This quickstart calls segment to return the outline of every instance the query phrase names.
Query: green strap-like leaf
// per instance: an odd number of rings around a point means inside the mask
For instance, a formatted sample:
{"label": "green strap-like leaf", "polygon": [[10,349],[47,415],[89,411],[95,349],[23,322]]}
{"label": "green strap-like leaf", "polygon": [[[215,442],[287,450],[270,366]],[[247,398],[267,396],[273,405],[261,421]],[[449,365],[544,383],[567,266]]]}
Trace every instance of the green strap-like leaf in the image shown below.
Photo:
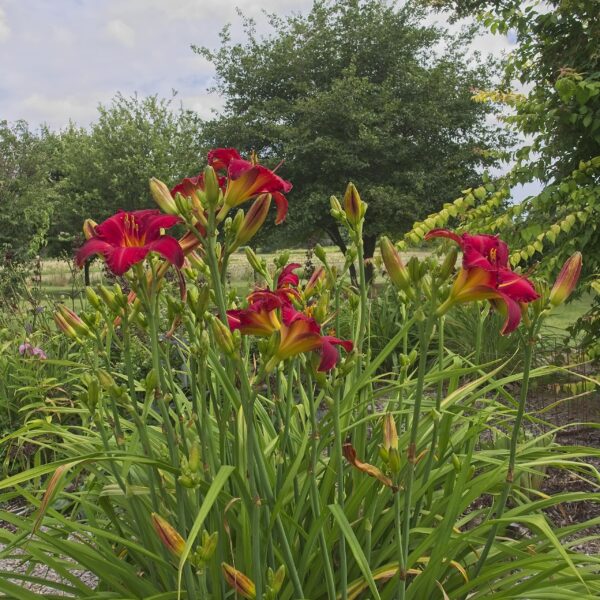
{"label": "green strap-like leaf", "polygon": [[345,538],[364,577],[375,600],[381,600],[379,593],[376,586],[374,578],[365,555],[355,534],[342,508],[337,504],[333,504],[328,507],[338,524]]}
{"label": "green strap-like leaf", "polygon": [[189,534],[187,538],[185,546],[179,561],[178,574],[178,598],[180,598],[181,590],[181,580],[184,566],[192,547],[203,524],[224,485],[235,469],[235,467],[225,465],[220,468],[209,489],[202,504]]}

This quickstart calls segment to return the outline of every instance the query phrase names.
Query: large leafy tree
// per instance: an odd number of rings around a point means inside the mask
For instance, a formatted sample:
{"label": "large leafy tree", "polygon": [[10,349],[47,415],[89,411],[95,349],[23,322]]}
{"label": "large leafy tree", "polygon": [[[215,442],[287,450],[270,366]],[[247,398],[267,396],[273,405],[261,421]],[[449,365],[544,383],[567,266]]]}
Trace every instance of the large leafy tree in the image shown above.
{"label": "large leafy tree", "polygon": [[58,186],[60,175],[56,165],[60,162],[60,138],[44,127],[34,132],[24,120],[11,124],[6,121],[0,121],[0,251],[6,259],[21,261],[27,260],[37,253],[45,244],[54,208],[59,199]]}
{"label": "large leafy tree", "polygon": [[[600,25],[598,0],[551,0],[524,2],[513,0],[427,0],[426,4],[450,11],[454,17],[475,16],[493,32],[504,34],[511,31],[516,37],[517,45],[508,58],[501,88],[479,94],[482,100],[507,104],[512,109],[506,123],[519,134],[524,142],[515,150],[515,167],[500,183],[500,192],[509,190],[516,184],[539,180],[543,186],[541,192],[505,209],[493,195],[472,213],[472,227],[487,227],[506,236],[517,250],[513,255],[513,262],[538,263],[538,270],[554,271],[575,249],[584,253],[584,275],[588,276],[594,290],[600,291],[600,130]],[[579,324],[588,334],[588,341],[597,341],[600,330],[600,293],[590,313]]]}
{"label": "large leafy tree", "polygon": [[132,210],[148,207],[149,199],[148,181],[153,176],[173,183],[195,169],[205,150],[200,137],[201,121],[195,112],[173,107],[172,99],[162,99],[156,96],[145,97],[133,96],[128,98],[118,93],[108,105],[100,105],[98,118],[89,129],[79,129],[72,126],[61,133],[64,180],[62,187],[64,205],[55,213],[50,234],[53,252],[70,247],[85,218],[90,217],[98,221],[105,219],[119,209]]}
{"label": "large leafy tree", "polygon": [[493,163],[500,137],[488,117],[491,107],[471,102],[472,88],[488,85],[494,65],[466,52],[473,32],[466,30],[455,36],[440,28],[424,24],[425,11],[410,2],[402,7],[379,0],[345,0],[334,2],[317,0],[308,14],[281,18],[270,16],[271,34],[258,36],[251,20],[244,21],[245,40],[233,44],[227,28],[222,31],[220,47],[214,50],[204,47],[193,48],[214,64],[217,78],[216,89],[226,99],[223,113],[205,124],[204,133],[208,145],[227,145],[256,150],[260,157],[273,165],[284,159],[281,174],[293,182],[288,223],[279,230],[287,243],[302,242],[328,234],[338,245],[344,242],[328,210],[330,194],[342,195],[348,181],[353,181],[369,206],[364,242],[366,256],[372,255],[377,236],[382,233],[398,234],[407,230],[415,219],[438,207],[476,177],[479,167]]}

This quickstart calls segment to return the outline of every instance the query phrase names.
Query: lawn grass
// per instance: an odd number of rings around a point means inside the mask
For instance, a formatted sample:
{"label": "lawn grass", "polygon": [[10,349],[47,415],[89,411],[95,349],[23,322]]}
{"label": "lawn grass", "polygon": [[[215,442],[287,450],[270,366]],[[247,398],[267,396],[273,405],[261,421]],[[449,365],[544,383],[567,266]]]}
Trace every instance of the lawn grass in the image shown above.
{"label": "lawn grass", "polygon": [[[43,293],[57,299],[63,299],[81,296],[84,284],[82,271],[73,268],[67,261],[58,259],[45,259],[42,264],[41,288]],[[543,327],[547,333],[562,336],[568,334],[567,328],[590,309],[593,294],[585,293],[572,301],[554,309]],[[244,251],[240,249],[230,257],[228,273],[230,285],[235,288],[242,295],[255,281],[254,273],[246,258]],[[306,249],[291,249],[268,253],[258,252],[259,256],[267,261],[267,266],[272,267],[274,259],[283,252],[289,252],[289,262],[296,262],[303,266],[307,264],[308,256]],[[90,275],[92,285],[111,284],[111,280],[107,277],[101,261],[97,260],[91,264]],[[344,256],[336,246],[328,246],[325,250],[329,264],[341,268],[344,263]],[[416,251],[403,254],[403,258],[407,260],[413,255],[423,258],[430,253],[425,251]],[[313,256],[311,260],[314,267],[321,263]],[[373,258],[377,261],[379,257],[378,250]]]}

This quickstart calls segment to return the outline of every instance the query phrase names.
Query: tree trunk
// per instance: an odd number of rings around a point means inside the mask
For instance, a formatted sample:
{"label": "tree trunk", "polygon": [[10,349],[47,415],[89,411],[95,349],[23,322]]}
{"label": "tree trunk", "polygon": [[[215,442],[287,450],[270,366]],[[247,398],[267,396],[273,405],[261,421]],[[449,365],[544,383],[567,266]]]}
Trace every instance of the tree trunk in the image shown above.
{"label": "tree trunk", "polygon": [[372,260],[376,246],[377,236],[375,235],[363,235],[364,258],[366,262],[365,267],[365,275],[367,284],[371,284],[374,274],[374,266]]}

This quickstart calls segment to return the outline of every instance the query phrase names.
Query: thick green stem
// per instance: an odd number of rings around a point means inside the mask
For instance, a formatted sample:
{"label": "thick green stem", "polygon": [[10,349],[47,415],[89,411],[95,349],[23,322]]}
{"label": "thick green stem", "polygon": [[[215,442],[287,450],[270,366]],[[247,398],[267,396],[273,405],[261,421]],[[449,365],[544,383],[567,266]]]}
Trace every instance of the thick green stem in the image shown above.
{"label": "thick green stem", "polygon": [[[312,383],[309,378],[308,386],[311,393],[308,399],[311,425],[311,449],[310,470],[311,488],[310,492],[311,496],[311,502],[314,516],[317,521],[321,518],[320,498],[317,484],[316,473],[318,457],[319,453],[318,446],[319,435],[316,414],[316,408],[314,395],[312,392]],[[319,533],[319,542],[324,569],[328,596],[329,600],[335,600],[336,596],[334,576],[329,555],[327,544],[323,527],[321,527]]]}
{"label": "thick green stem", "polygon": [[[335,392],[334,411],[334,423],[335,451],[337,463],[337,503],[343,510],[345,503],[345,492],[344,463],[342,448],[341,417],[341,402],[342,390],[338,387]],[[340,531],[339,545],[340,593],[341,600],[347,600],[347,559],[345,538],[342,532]]]}
{"label": "thick green stem", "polygon": [[419,353],[420,351],[417,381],[415,391],[413,411],[407,459],[408,467],[405,482],[404,492],[403,522],[402,533],[403,551],[400,557],[401,597],[403,598],[405,593],[409,551],[411,499],[413,483],[415,478],[417,450],[417,442],[421,409],[429,348],[432,327],[435,316],[431,314],[424,323],[419,323],[420,336]]}
{"label": "thick green stem", "polygon": [[[516,460],[516,454],[519,437],[527,399],[531,365],[533,350],[533,342],[529,336],[525,340],[523,377],[520,393],[519,402],[511,436],[510,444],[508,465],[506,478],[504,486],[494,511],[494,519],[501,519],[504,513],[509,495],[513,485]],[[499,529],[500,525],[497,521],[490,530],[484,547],[475,568],[475,577],[479,574],[488,556]]]}

